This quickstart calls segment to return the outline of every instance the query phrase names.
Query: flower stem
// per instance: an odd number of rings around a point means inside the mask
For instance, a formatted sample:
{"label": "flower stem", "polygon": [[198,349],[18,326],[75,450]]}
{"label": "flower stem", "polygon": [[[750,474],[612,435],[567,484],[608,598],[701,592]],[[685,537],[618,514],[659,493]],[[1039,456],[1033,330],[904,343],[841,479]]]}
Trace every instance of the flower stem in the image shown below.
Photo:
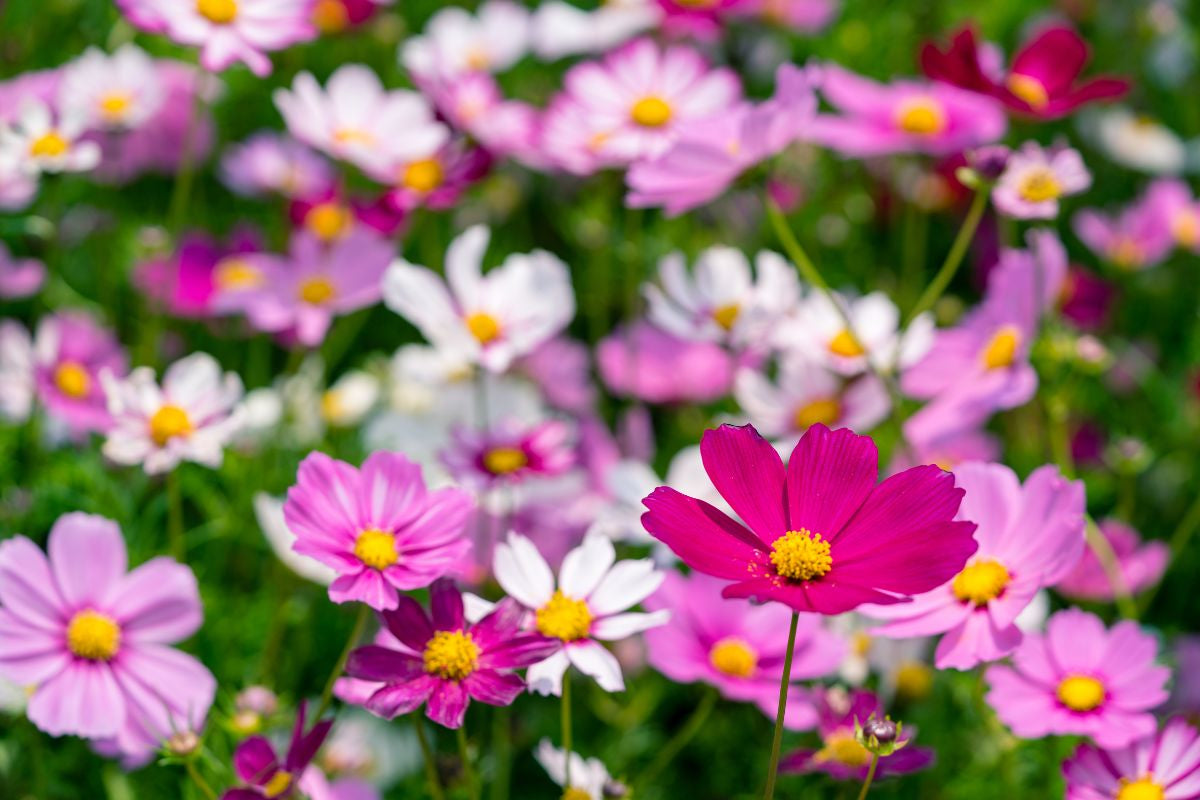
{"label": "flower stem", "polygon": [[173,237],[178,237],[182,228],[187,210],[195,175],[197,140],[206,102],[204,96],[208,74],[204,69],[198,67],[195,77],[193,103],[182,143],[181,158],[168,207],[168,230]]}
{"label": "flower stem", "polygon": [[441,784],[433,750],[431,746],[427,735],[422,717],[418,714],[413,717],[415,731],[423,756],[425,767],[426,777],[433,800],[445,800],[445,795]]}
{"label": "flower stem", "polygon": [[658,755],[640,778],[639,783],[640,788],[649,787],[653,782],[688,744],[701,729],[715,706],[719,695],[715,690],[710,690],[683,725],[678,730],[669,742],[660,750]]}
{"label": "flower stem", "polygon": [[977,229],[987,205],[989,191],[977,191],[962,225],[943,264],[909,313],[906,322],[908,324],[919,315],[931,309],[949,285],[962,262]]}
{"label": "flower stem", "polygon": [[571,763],[572,741],[571,702],[569,674],[569,668],[563,673],[561,700],[561,714],[562,744],[565,759],[564,776],[564,788],[569,789],[571,785]]}
{"label": "flower stem", "polygon": [[178,472],[178,466],[167,473],[166,484],[168,507],[168,535],[172,554],[179,563],[186,563],[186,543],[184,531],[182,496]]}
{"label": "flower stem", "polygon": [[512,741],[511,706],[503,706],[495,709],[493,716],[492,747],[494,752],[495,768],[491,786],[490,800],[508,800],[511,782],[512,762]]}
{"label": "flower stem", "polygon": [[764,800],[773,800],[776,780],[782,740],[783,725],[786,709],[799,616],[797,612],[793,612],[790,627],[788,641],[780,687],[779,699],[766,786],[764,794]]}
{"label": "flower stem", "polygon": [[203,778],[197,769],[194,761],[189,759],[185,764],[185,768],[189,777],[205,797],[209,800],[217,800],[217,796],[215,792]]}
{"label": "flower stem", "polygon": [[342,673],[350,654],[360,638],[365,628],[370,615],[370,608],[364,604],[359,604],[359,609],[354,626],[343,650],[333,668],[325,685],[318,708],[313,718],[315,720],[319,720],[331,705],[335,683]]}
{"label": "flower stem", "polygon": [[872,759],[867,774],[860,792],[858,796],[858,800],[865,800],[874,778],[880,757],[877,753],[872,755]]}
{"label": "flower stem", "polygon": [[1137,619],[1139,615],[1138,605],[1134,602],[1127,582],[1121,570],[1119,560],[1108,539],[1104,536],[1091,516],[1087,515],[1085,519],[1085,535],[1087,544],[1101,565],[1112,588],[1117,607],[1122,617],[1129,619]]}
{"label": "flower stem", "polygon": [[[1200,496],[1197,497],[1182,518],[1169,543],[1169,552],[1172,556],[1167,568],[1169,570],[1171,565],[1179,561],[1178,557],[1185,549],[1196,532],[1200,527]],[[1148,609],[1162,584],[1162,577],[1159,582],[1145,592],[1141,598],[1140,608],[1144,610]]]}
{"label": "flower stem", "polygon": [[460,726],[456,732],[464,779],[470,800],[479,800],[480,792],[475,773],[472,765],[464,726]]}

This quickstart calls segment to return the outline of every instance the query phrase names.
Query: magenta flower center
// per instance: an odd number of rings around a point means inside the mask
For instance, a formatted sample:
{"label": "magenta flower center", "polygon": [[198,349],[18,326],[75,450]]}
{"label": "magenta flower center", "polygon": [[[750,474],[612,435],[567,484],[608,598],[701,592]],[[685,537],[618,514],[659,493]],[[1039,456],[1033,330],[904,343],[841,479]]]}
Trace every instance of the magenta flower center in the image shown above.
{"label": "magenta flower center", "polygon": [[771,561],[779,575],[792,580],[805,581],[820,577],[828,573],[832,566],[832,561],[830,544],[819,534],[814,534],[804,527],[798,530],[789,531],[772,543]]}
{"label": "magenta flower center", "polygon": [[965,567],[953,580],[952,589],[955,595],[960,601],[973,603],[977,606],[983,606],[1000,596],[1010,581],[1010,574],[1004,565],[992,558],[975,562]]}
{"label": "magenta flower center", "polygon": [[669,122],[673,114],[672,108],[666,100],[657,96],[647,96],[638,100],[633,106],[630,112],[631,119],[637,124],[646,127],[661,127]]}
{"label": "magenta flower center", "polygon": [[513,447],[497,447],[489,450],[484,454],[482,459],[483,465],[488,472],[497,475],[507,475],[518,471],[528,465],[528,459],[523,450]]}
{"label": "magenta flower center", "polygon": [[824,746],[812,757],[815,763],[825,763],[832,762],[854,768],[866,766],[871,761],[871,753],[861,744],[856,739],[852,731],[840,730],[833,733],[824,739]]}
{"label": "magenta flower center", "polygon": [[1046,167],[1038,167],[1027,172],[1022,178],[1018,187],[1018,191],[1022,199],[1031,203],[1039,203],[1054,200],[1060,197],[1062,193],[1062,187],[1053,171]]}
{"label": "magenta flower center", "polygon": [[741,310],[739,303],[730,303],[714,308],[711,312],[711,317],[723,330],[728,331],[732,330],[740,314]]}
{"label": "magenta flower center", "polygon": [[236,0],[197,0],[196,9],[199,14],[213,24],[226,25],[234,21],[238,13],[238,8]]}
{"label": "magenta flower center", "polygon": [[1074,711],[1085,712],[1094,710],[1103,704],[1106,696],[1104,685],[1098,680],[1090,676],[1076,675],[1070,675],[1061,681],[1057,689],[1057,696],[1064,706]]}
{"label": "magenta flower center", "polygon": [[897,109],[895,119],[897,126],[906,133],[923,136],[933,136],[939,134],[946,128],[947,122],[945,112],[941,104],[935,98],[927,97],[911,97],[901,103]]}
{"label": "magenta flower center", "polygon": [[1164,800],[1165,794],[1163,787],[1154,781],[1152,775],[1148,774],[1135,781],[1131,781],[1127,778],[1120,778],[1120,788],[1114,800]]}
{"label": "magenta flower center", "polygon": [[179,406],[168,404],[162,406],[154,413],[149,422],[150,436],[159,447],[164,447],[172,438],[186,436],[192,432],[193,427],[187,413]]}
{"label": "magenta flower center", "polygon": [[71,620],[67,629],[67,645],[72,654],[80,658],[95,661],[108,661],[116,655],[120,647],[121,631],[119,625],[111,618],[103,614],[90,610],[77,613]]}
{"label": "magenta flower center", "polygon": [[361,532],[356,539],[353,552],[356,557],[366,566],[381,571],[399,562],[399,555],[394,535],[375,528],[370,528]]}
{"label": "magenta flower center", "polygon": [[727,637],[718,641],[710,650],[709,659],[711,664],[718,672],[732,677],[747,678],[753,675],[757,668],[758,658],[756,651],[743,640],[737,637]]}
{"label": "magenta flower center", "polygon": [[56,386],[63,394],[76,399],[86,397],[91,389],[91,379],[87,371],[79,362],[67,360],[60,363],[54,371],[54,382]]}
{"label": "magenta flower center", "polygon": [[1041,109],[1049,103],[1049,95],[1043,83],[1035,77],[1013,72],[1006,80],[1007,88],[1016,96],[1028,104],[1032,109]]}
{"label": "magenta flower center", "polygon": [[461,631],[437,631],[426,645],[423,655],[425,672],[447,680],[461,681],[474,672],[477,667],[480,650],[470,634]]}
{"label": "magenta flower center", "polygon": [[561,590],[556,590],[549,601],[536,611],[536,626],[538,631],[549,638],[556,638],[566,642],[579,640],[588,636],[593,618],[592,614],[586,602],[566,596]]}
{"label": "magenta flower center", "polygon": [[502,329],[500,322],[493,316],[485,312],[473,312],[465,318],[465,324],[472,336],[482,345],[487,345],[500,337]]}
{"label": "magenta flower center", "polygon": [[980,358],[985,368],[989,370],[1010,367],[1016,359],[1016,354],[1021,342],[1021,333],[1014,325],[1005,325],[996,331],[982,350]]}

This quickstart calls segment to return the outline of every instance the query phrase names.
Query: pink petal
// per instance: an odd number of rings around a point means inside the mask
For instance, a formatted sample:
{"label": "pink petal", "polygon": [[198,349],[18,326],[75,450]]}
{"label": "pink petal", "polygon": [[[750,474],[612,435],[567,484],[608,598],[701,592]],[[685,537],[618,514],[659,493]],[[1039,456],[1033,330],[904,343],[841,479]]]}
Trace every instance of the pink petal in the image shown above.
{"label": "pink petal", "polygon": [[76,512],[60,516],[49,533],[48,550],[51,567],[60,593],[66,603],[73,608],[102,604],[124,575],[127,566],[125,543],[117,523],[99,516]]}
{"label": "pink petal", "polygon": [[773,541],[788,530],[785,508],[785,471],[778,452],[751,426],[723,425],[716,429],[706,431],[701,441],[701,454],[705,470],[716,489],[740,518],[765,542]]}
{"label": "pink petal", "polygon": [[99,738],[116,735],[126,716],[126,702],[108,664],[76,661],[38,688],[29,701],[27,715],[38,728],[54,736],[69,734],[90,738]]}
{"label": "pink petal", "polygon": [[32,541],[22,536],[18,536],[0,543],[0,604],[26,623],[51,632],[61,632],[68,615],[65,604],[58,591],[45,555]]}
{"label": "pink petal", "polygon": [[648,510],[642,517],[642,525],[650,534],[664,543],[690,567],[717,577],[736,580],[746,578],[748,565],[756,560],[756,554],[767,548],[754,535],[720,511],[704,501],[689,497],[669,487],[660,487],[642,501]]}
{"label": "pink petal", "polygon": [[462,726],[469,701],[469,696],[466,689],[461,682],[443,680],[437,682],[427,706],[427,715],[431,720],[448,728],[456,729]]}
{"label": "pink petal", "polygon": [[856,513],[874,489],[877,476],[878,453],[874,443],[869,437],[857,435],[847,429],[831,431],[823,425],[813,425],[796,444],[788,463],[787,476],[787,495],[789,507],[789,530],[807,529],[814,534],[820,534],[828,541],[836,540],[845,525]]}
{"label": "pink petal", "polygon": [[373,713],[390,720],[397,716],[409,713],[420,707],[431,695],[440,682],[434,676],[426,674],[414,680],[384,686],[377,691],[367,700],[365,707]]}
{"label": "pink petal", "polygon": [[525,683],[519,676],[512,674],[503,674],[490,670],[483,669],[477,670],[465,679],[463,684],[471,697],[482,702],[495,706],[506,706],[512,704],[525,688]]}
{"label": "pink petal", "polygon": [[160,557],[145,563],[122,578],[111,595],[108,610],[121,625],[123,635],[140,642],[174,643],[190,636],[200,627],[203,617],[197,582],[191,569],[168,558]]}

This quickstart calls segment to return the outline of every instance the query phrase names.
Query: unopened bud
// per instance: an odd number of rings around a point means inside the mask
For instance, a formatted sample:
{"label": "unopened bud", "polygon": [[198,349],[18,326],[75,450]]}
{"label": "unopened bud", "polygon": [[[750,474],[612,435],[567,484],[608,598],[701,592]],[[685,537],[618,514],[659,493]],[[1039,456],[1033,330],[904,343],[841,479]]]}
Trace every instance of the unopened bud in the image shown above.
{"label": "unopened bud", "polygon": [[632,790],[625,784],[616,780],[609,780],[604,786],[602,790],[602,796],[607,799],[616,800],[629,800],[632,796]]}
{"label": "unopened bud", "polygon": [[197,750],[200,744],[200,740],[196,733],[192,731],[180,731],[171,735],[166,741],[165,745],[168,752],[173,755],[183,757],[189,756]]}
{"label": "unopened bud", "polygon": [[889,719],[870,719],[864,726],[864,732],[866,736],[871,737],[883,744],[895,742],[898,732],[897,724]]}

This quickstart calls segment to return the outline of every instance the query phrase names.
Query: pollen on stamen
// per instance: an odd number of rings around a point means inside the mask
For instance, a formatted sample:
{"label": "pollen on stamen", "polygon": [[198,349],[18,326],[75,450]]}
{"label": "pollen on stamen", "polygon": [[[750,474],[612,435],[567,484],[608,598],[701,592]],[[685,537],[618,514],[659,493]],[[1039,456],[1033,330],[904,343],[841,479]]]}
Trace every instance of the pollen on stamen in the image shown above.
{"label": "pollen on stamen", "polygon": [[437,631],[426,645],[423,655],[423,663],[426,672],[448,680],[460,681],[472,674],[477,667],[480,649],[470,634],[462,631]]}
{"label": "pollen on stamen", "polygon": [[566,596],[561,590],[556,590],[549,601],[537,610],[535,617],[537,630],[547,637],[559,639],[566,642],[575,641],[587,637],[590,631],[593,617],[586,602]]}
{"label": "pollen on stamen", "polygon": [[772,543],[771,561],[780,576],[797,581],[805,581],[820,577],[828,573],[832,566],[831,548],[829,542],[825,541],[820,534],[814,534],[804,528],[787,532]]}

